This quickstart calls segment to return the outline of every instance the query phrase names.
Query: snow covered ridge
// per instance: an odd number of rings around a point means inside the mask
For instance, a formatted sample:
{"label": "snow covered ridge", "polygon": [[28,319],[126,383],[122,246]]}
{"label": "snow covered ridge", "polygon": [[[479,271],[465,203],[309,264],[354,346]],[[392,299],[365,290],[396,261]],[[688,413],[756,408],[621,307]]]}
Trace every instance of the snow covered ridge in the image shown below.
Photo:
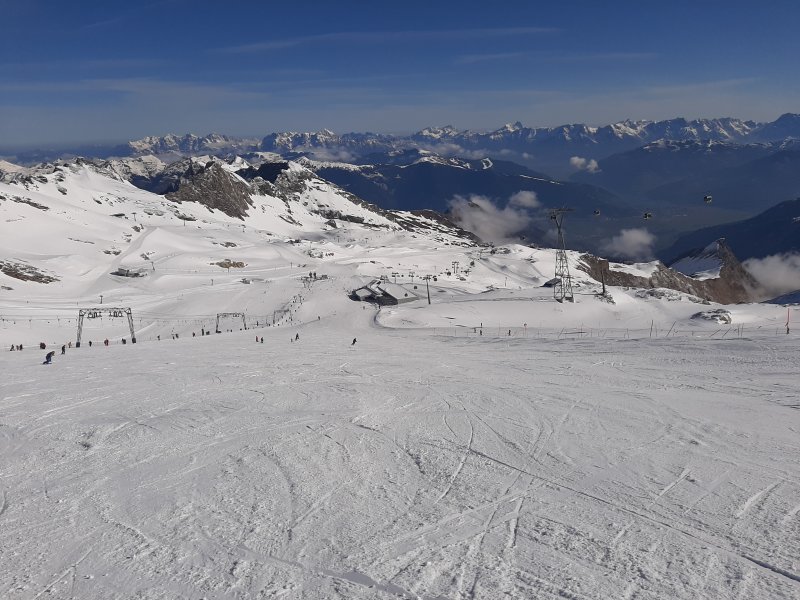
{"label": "snow covered ridge", "polygon": [[[523,153],[535,150],[541,154],[571,152],[592,150],[594,159],[660,140],[702,140],[737,143],[780,142],[791,139],[800,139],[800,115],[785,114],[769,124],[727,117],[723,118],[689,120],[678,118],[660,121],[626,120],[602,126],[591,126],[584,124],[566,124],[554,127],[529,127],[519,122],[506,124],[494,131],[480,131],[460,130],[451,126],[425,128],[411,136],[354,132],[339,134],[327,129],[314,132],[273,132],[261,138],[244,138],[215,133],[199,136],[194,134],[150,136],[113,147],[97,148],[97,157],[131,157],[153,155],[169,162],[191,155],[211,154],[219,156],[254,153],[262,151],[280,153],[313,152],[318,160],[349,161],[352,157],[409,148],[436,149],[441,153],[485,150],[495,152],[502,150]],[[35,160],[23,154],[15,161],[27,164]],[[78,148],[71,154],[80,153]]]}
{"label": "snow covered ridge", "polygon": [[[298,214],[306,215],[330,226],[337,220],[393,229],[399,228],[398,222],[410,223],[408,213],[400,213],[398,217],[364,201],[317,176],[300,163],[281,161],[275,162],[263,161],[257,169],[239,156],[226,160],[210,156],[191,157],[167,164],[152,156],[107,161],[78,159],[42,165],[22,171],[10,170],[0,176],[0,180],[12,184],[11,190],[19,188],[32,191],[53,183],[61,195],[68,195],[71,188],[69,181],[95,182],[98,176],[135,184],[137,188],[159,195],[152,201],[161,203],[174,213],[178,205],[193,204],[202,205],[213,211],[218,210],[230,217],[244,220],[255,211],[265,212],[264,198],[283,206],[284,212],[278,217],[286,222],[301,224]],[[449,222],[449,235],[471,244],[475,238]],[[9,195],[11,201],[29,203],[36,201],[19,194]],[[415,231],[424,231],[424,223],[435,223],[428,219],[412,224]],[[440,224],[435,224],[437,231],[441,229]],[[47,204],[39,204],[44,210]]]}
{"label": "snow covered ridge", "polygon": [[151,136],[138,140],[132,141],[119,149],[121,156],[131,156],[158,155],[167,157],[172,156],[182,156],[203,153],[222,153],[255,151],[259,149],[258,139],[237,138],[216,133],[212,133],[204,136],[197,136],[193,134],[188,134],[181,136],[170,134],[163,136]]}
{"label": "snow covered ridge", "polygon": [[611,139],[634,139],[640,144],[661,140],[700,140],[723,141],[740,143],[783,140],[790,137],[800,137],[800,127],[790,115],[786,115],[771,123],[762,123],[732,118],[686,120],[682,118],[660,121],[624,121],[600,127],[591,127],[584,124],[571,124],[554,127],[527,127],[519,122],[505,125],[497,130],[485,133],[458,129],[451,126],[426,128],[408,137],[353,133],[338,135],[328,130],[306,133],[274,133],[262,139],[262,149],[282,152],[322,147],[365,148],[373,151],[380,148],[409,147],[419,143],[453,143],[469,148],[477,147],[496,148],[498,143],[514,149],[518,143],[528,143],[532,146],[554,140],[572,141],[581,140],[599,143]]}
{"label": "snow covered ridge", "polygon": [[671,263],[669,267],[695,279],[702,280],[711,279],[720,277],[721,270],[724,263],[724,259],[723,255],[727,249],[723,240],[717,240],[701,250],[695,251],[688,254]]}
{"label": "snow covered ridge", "polygon": [[[0,185],[0,215],[5,225],[0,255],[7,257],[2,270],[12,280],[51,282],[85,271],[111,272],[121,267],[137,269],[151,266],[153,258],[145,252],[131,252],[144,237],[160,236],[176,227],[183,229],[190,223],[195,230],[227,230],[235,224],[252,232],[246,236],[248,247],[265,239],[355,240],[368,232],[405,233],[428,245],[475,246],[475,238],[437,214],[384,211],[327,182],[296,162],[264,163],[257,170],[242,160],[223,161],[216,158],[191,158],[168,165],[151,157],[110,161],[62,161],[22,171],[6,172]],[[227,258],[214,251],[196,262],[198,268]],[[215,246],[242,247],[224,239],[212,242]],[[241,249],[225,253],[234,262],[240,261]],[[145,187],[158,188],[162,193],[149,192]],[[192,235],[187,248],[197,246]],[[176,241],[179,253],[185,243]]]}

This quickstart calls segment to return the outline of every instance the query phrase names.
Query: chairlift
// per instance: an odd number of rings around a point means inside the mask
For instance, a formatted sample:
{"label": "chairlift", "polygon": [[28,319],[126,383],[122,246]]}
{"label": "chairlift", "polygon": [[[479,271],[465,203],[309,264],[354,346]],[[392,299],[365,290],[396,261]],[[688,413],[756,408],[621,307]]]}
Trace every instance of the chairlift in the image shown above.
{"label": "chairlift", "polygon": [[649,212],[645,212],[642,217],[646,220],[651,219],[653,215]]}
{"label": "chairlift", "polygon": [[712,195],[708,194],[706,194],[703,198],[704,202],[707,204],[713,203],[712,202]]}
{"label": "chairlift", "polygon": [[599,209],[595,209],[593,212],[594,216],[599,216],[601,214]]}

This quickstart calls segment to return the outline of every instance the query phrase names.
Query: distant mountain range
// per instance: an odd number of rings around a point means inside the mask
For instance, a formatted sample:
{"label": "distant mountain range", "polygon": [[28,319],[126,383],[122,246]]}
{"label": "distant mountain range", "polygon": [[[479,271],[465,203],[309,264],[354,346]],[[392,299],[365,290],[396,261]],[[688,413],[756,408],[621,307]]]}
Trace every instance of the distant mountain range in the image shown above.
{"label": "distant mountain range", "polygon": [[[218,168],[193,174],[189,157],[224,158],[227,168],[248,182],[257,177],[269,182],[292,160],[356,197],[386,210],[432,210],[447,214],[454,198],[486,197],[500,210],[507,210],[511,197],[518,192],[534,192],[537,201],[524,208],[530,224],[518,234],[530,241],[547,244],[552,228],[545,209],[567,206],[574,209],[567,219],[567,242],[571,247],[596,252],[623,229],[645,229],[654,236],[657,253],[666,257],[705,245],[718,237],[728,237],[736,253],[745,258],[755,256],[752,246],[745,248],[738,239],[720,232],[721,223],[739,223],[800,195],[800,115],[788,113],[767,124],[732,118],[686,120],[682,118],[659,121],[622,121],[601,127],[575,124],[552,127],[527,127],[517,122],[486,133],[449,127],[429,127],[410,135],[320,132],[275,132],[261,138],[243,138],[219,134],[152,136],[115,146],[74,148],[87,155],[106,159],[119,176],[155,194],[176,194],[184,179],[218,179]],[[48,151],[6,156],[17,165],[48,159]],[[784,252],[793,247],[790,239],[783,237],[768,246]],[[714,226],[685,244],[679,240],[688,232]],[[53,154],[70,156],[63,150]]]}
{"label": "distant mountain range", "polygon": [[609,215],[629,213],[620,197],[601,188],[590,184],[557,181],[549,176],[511,162],[492,159],[473,160],[442,157],[427,151],[409,150],[387,154],[373,154],[367,157],[370,164],[354,165],[346,163],[323,162],[306,159],[302,163],[323,178],[371,202],[388,209],[400,207],[415,210],[427,208],[443,212],[449,210],[449,202],[456,196],[480,195],[490,198],[500,207],[504,207],[512,195],[521,191],[533,191],[543,206],[555,207],[569,204],[575,208],[591,213],[596,208]]}
{"label": "distant mountain range", "polygon": [[683,118],[660,121],[624,121],[600,127],[594,127],[583,124],[572,124],[555,127],[527,127],[518,121],[491,132],[459,130],[451,126],[427,128],[408,136],[393,136],[365,133],[336,134],[326,130],[314,133],[275,132],[263,138],[260,150],[282,153],[298,151],[316,153],[323,151],[331,155],[358,155],[407,148],[427,149],[445,155],[503,157],[561,177],[571,172],[570,159],[575,156],[597,160],[659,140],[690,141],[722,141],[740,144],[777,142],[790,138],[800,138],[800,115],[788,113],[769,123],[765,123],[729,118],[687,120]]}
{"label": "distant mountain range", "polygon": [[781,201],[800,195],[800,139],[790,138],[779,142],[744,144],[736,144],[729,142],[660,140],[627,152],[617,154],[599,161],[597,173],[579,173],[569,179],[603,187],[633,201],[645,209],[656,210],[660,206],[682,207],[694,205],[710,194],[715,206],[754,214]]}
{"label": "distant mountain range", "polygon": [[151,136],[116,146],[85,146],[57,151],[5,152],[11,162],[24,163],[54,159],[57,155],[82,154],[99,158],[152,155],[169,158],[199,154],[227,155],[258,151],[281,153],[302,152],[314,154],[317,159],[330,158],[348,161],[376,152],[387,152],[409,148],[430,150],[442,155],[474,157],[501,157],[562,177],[571,172],[570,159],[575,156],[598,160],[660,140],[687,141],[718,141],[742,144],[778,142],[790,138],[800,138],[800,114],[787,113],[772,122],[764,123],[727,117],[723,118],[689,120],[682,118],[658,121],[627,120],[599,127],[582,124],[568,124],[555,127],[528,127],[519,122],[508,124],[494,131],[484,132],[457,129],[451,126],[426,128],[410,135],[395,135],[368,133],[335,133],[329,130],[314,132],[275,132],[260,138],[241,138],[214,133],[203,136],[187,135]]}
{"label": "distant mountain range", "polygon": [[661,252],[668,265],[687,253],[708,243],[708,241],[723,237],[729,246],[740,259],[761,258],[771,255],[796,252],[800,254],[800,196],[796,199],[783,202],[751,218],[739,221],[701,229],[681,236],[670,247]]}

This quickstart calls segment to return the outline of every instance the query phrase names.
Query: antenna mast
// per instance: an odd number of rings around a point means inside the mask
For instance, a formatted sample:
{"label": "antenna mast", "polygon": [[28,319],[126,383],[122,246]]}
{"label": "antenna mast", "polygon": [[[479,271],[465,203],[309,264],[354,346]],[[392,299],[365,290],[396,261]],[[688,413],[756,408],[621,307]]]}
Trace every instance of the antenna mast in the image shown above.
{"label": "antenna mast", "polygon": [[558,208],[550,210],[550,218],[555,222],[558,233],[558,245],[556,257],[555,272],[555,277],[559,280],[554,287],[554,296],[557,301],[562,303],[565,301],[574,302],[571,278],[569,271],[562,225],[565,214],[574,210],[570,208]]}

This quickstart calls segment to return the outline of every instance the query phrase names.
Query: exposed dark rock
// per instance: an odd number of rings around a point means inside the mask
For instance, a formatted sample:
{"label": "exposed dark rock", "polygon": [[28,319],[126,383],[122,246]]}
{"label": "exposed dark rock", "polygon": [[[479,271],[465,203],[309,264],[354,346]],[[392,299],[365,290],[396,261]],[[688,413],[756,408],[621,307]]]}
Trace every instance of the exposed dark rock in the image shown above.
{"label": "exposed dark rock", "polygon": [[718,277],[701,280],[695,279],[667,267],[659,262],[655,271],[649,278],[642,277],[611,269],[608,260],[588,254],[583,254],[578,268],[599,282],[604,278],[607,285],[647,288],[667,288],[691,294],[707,300],[724,304],[730,304],[753,301],[753,291],[758,285],[726,245],[724,240],[718,240],[719,256],[722,263]]}
{"label": "exposed dark rock", "polygon": [[[34,208],[44,211],[49,210],[49,207],[36,202],[28,198],[24,198],[19,196],[11,196],[7,198],[14,202],[21,203],[29,205]],[[6,199],[6,196],[0,194],[0,200]]]}
{"label": "exposed dark rock", "polygon": [[289,166],[288,162],[281,161],[279,162],[265,162],[256,168],[251,166],[245,169],[240,169],[236,174],[249,181],[258,177],[271,183],[275,183],[279,175],[284,171],[288,170]]}
{"label": "exposed dark rock", "polygon": [[697,320],[704,320],[713,321],[722,324],[732,324],[732,318],[731,314],[728,310],[720,309],[703,311],[693,314],[691,318]]}
{"label": "exposed dark rock", "polygon": [[228,269],[233,268],[243,268],[247,265],[241,261],[232,261],[229,259],[225,259],[211,264],[217,266]]}
{"label": "exposed dark rock", "polygon": [[174,202],[196,202],[204,205],[211,209],[219,210],[232,217],[243,219],[247,214],[248,209],[252,206],[252,202],[248,185],[226,170],[217,161],[211,161],[204,166],[193,163],[180,179],[178,191],[166,194],[166,198]]}
{"label": "exposed dark rock", "polygon": [[10,277],[23,281],[33,281],[39,283],[49,283],[59,281],[58,278],[44,273],[40,270],[30,265],[18,262],[4,261],[0,261],[0,272]]}

